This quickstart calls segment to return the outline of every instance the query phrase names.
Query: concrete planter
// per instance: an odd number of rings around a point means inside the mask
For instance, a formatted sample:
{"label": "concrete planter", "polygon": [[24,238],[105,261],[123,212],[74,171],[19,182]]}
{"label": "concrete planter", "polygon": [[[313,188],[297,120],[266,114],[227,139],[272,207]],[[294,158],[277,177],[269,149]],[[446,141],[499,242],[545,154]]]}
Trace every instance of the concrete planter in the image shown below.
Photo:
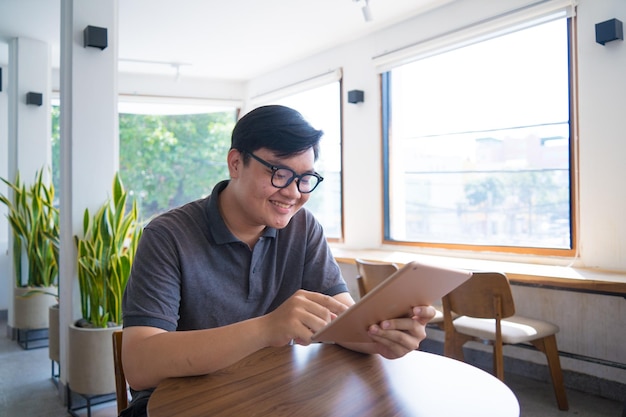
{"label": "concrete planter", "polygon": [[68,381],[71,391],[82,395],[93,396],[115,393],[116,389],[115,385],[112,340],[112,332],[121,329],[121,326],[105,328],[82,328],[70,324],[69,333],[69,350]]}
{"label": "concrete planter", "polygon": [[[47,329],[49,326],[49,308],[57,303],[56,297],[54,295],[57,291],[57,287],[14,287],[14,328],[23,330]],[[42,292],[26,297],[22,297],[27,293],[34,290]],[[51,293],[46,295],[44,292]]]}
{"label": "concrete planter", "polygon": [[48,333],[49,345],[49,358],[53,361],[60,363],[60,350],[59,333],[60,329],[59,314],[59,305],[55,304],[49,308],[49,329]]}

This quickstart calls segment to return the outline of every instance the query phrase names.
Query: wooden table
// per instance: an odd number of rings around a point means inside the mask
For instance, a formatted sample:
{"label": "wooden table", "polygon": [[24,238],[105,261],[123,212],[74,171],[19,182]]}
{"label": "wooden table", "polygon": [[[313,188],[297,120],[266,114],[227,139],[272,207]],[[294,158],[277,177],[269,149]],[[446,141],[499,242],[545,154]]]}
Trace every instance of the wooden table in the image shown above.
{"label": "wooden table", "polygon": [[307,347],[297,345],[278,348],[266,348],[223,370],[206,376],[167,379],[159,384],[148,403],[149,417],[231,416],[348,417],[423,416],[427,417],[448,416],[495,416],[500,417],[519,416],[519,403],[510,389],[495,377],[468,364],[438,355],[416,351],[396,360],[388,360],[376,355],[364,355],[331,344],[313,344]]}

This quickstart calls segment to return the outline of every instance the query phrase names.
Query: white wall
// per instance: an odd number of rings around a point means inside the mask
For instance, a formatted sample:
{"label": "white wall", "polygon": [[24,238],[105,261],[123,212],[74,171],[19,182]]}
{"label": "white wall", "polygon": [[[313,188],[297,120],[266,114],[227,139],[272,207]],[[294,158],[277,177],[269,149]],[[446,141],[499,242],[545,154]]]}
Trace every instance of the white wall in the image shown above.
{"label": "white wall", "polygon": [[626,271],[626,187],[621,184],[621,179],[626,177],[626,165],[623,160],[626,153],[626,135],[624,127],[624,99],[626,95],[626,46],[623,41],[612,41],[603,46],[595,42],[595,24],[613,18],[626,22],[626,2],[622,0],[584,0],[579,7],[579,115],[579,134],[580,181],[581,255],[586,266]]}
{"label": "white wall", "polygon": [[[117,74],[118,39],[118,0],[110,0],[94,2],[87,0],[63,0],[61,12],[61,70],[60,78],[61,128],[60,177],[62,190],[60,205],[60,266],[59,270],[60,326],[60,383],[67,384],[69,349],[69,326],[81,316],[74,237],[82,231],[83,214],[86,207],[93,214],[111,194],[111,185],[118,166],[119,154]],[[108,46],[104,49],[84,47],[83,30],[89,25],[107,28]]]}
{"label": "white wall", "polygon": [[[9,293],[8,289],[9,273],[8,237],[9,233],[8,222],[4,220],[6,218],[7,210],[3,204],[0,208],[0,297],[0,310],[6,309],[9,304]],[[0,62],[0,66],[2,69],[2,82],[0,94],[0,150],[4,150],[8,149],[8,102],[6,86],[7,73],[8,67],[6,62]],[[8,178],[8,152],[0,151],[0,177],[4,178]],[[0,183],[0,192],[6,195],[8,191],[4,183]]]}
{"label": "white wall", "polygon": [[[5,128],[0,131],[1,141],[6,144],[5,158],[6,164],[3,168],[4,177],[13,180],[19,171],[22,181],[27,184],[32,183],[36,171],[50,166],[51,158],[50,137],[51,126],[49,94],[50,88],[50,48],[46,42],[25,38],[12,38],[9,43],[9,64],[3,79],[8,77],[6,84],[8,88],[2,92],[6,97],[3,101],[7,107]],[[14,280],[14,271],[7,255],[1,261],[6,267],[0,275],[0,288],[2,288],[3,298],[8,306],[8,325],[13,325],[12,309]],[[41,93],[43,97],[41,106],[26,104],[26,95],[30,92]],[[12,241],[9,237],[8,224],[5,224],[2,246],[8,248]],[[9,192],[5,186],[3,193]],[[3,204],[3,213],[7,212]]]}

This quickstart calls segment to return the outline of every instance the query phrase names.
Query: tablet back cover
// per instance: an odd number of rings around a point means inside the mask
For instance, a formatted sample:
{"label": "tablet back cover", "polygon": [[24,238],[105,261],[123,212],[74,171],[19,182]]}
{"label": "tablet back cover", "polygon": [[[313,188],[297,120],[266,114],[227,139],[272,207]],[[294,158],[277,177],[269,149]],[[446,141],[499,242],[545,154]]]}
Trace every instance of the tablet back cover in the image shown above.
{"label": "tablet back cover", "polygon": [[432,264],[427,264],[414,261],[407,264],[380,284],[347,310],[317,332],[313,337],[313,341],[326,342],[372,342],[366,331],[370,325],[389,319],[409,316],[413,306],[431,305],[439,301],[445,295],[471,277],[472,272],[468,270],[454,269]]}

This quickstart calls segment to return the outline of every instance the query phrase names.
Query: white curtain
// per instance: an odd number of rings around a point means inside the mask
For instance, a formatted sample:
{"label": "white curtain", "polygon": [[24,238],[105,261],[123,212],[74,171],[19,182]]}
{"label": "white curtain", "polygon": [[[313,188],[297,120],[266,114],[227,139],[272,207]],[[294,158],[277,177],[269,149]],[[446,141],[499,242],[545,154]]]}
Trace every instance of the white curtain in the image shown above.
{"label": "white curtain", "polygon": [[342,78],[342,69],[338,68],[322,74],[317,75],[312,77],[265,93],[260,94],[251,98],[251,104],[252,108],[279,100],[282,98],[296,94],[338,81]]}
{"label": "white curtain", "polygon": [[386,72],[395,67],[482,41],[553,20],[561,18],[574,16],[577,0],[544,0],[531,2],[525,6],[496,16],[488,16],[476,23],[454,29],[439,35],[372,58],[376,70],[380,73]]}

